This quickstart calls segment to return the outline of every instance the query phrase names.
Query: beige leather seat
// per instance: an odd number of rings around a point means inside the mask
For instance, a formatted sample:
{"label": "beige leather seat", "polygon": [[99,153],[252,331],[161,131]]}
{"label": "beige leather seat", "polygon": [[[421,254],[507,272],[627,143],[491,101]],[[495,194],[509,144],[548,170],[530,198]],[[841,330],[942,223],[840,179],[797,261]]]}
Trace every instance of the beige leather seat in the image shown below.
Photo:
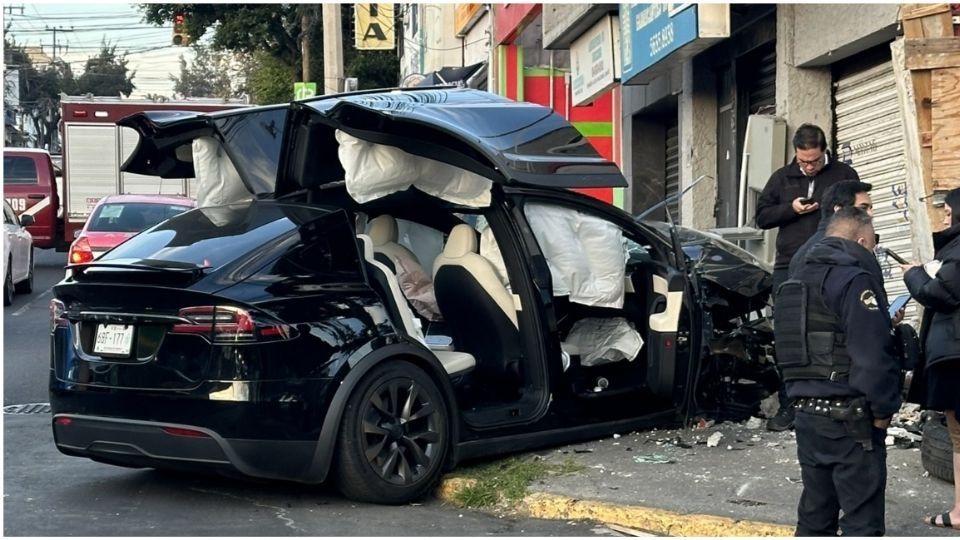
{"label": "beige leather seat", "polygon": [[410,264],[422,270],[422,266],[416,255],[404,246],[398,243],[398,227],[396,221],[392,216],[384,214],[377,217],[370,221],[367,228],[369,236],[372,242],[375,255],[384,255],[377,258],[396,273],[396,265],[392,259],[403,260],[405,264]]}
{"label": "beige leather seat", "polygon": [[434,262],[434,288],[438,304],[453,337],[455,350],[469,352],[477,361],[477,373],[490,379],[501,380],[505,378],[519,381],[521,349],[517,312],[513,297],[502,284],[492,264],[477,253],[478,244],[477,233],[470,225],[461,224],[452,228],[442,254]]}

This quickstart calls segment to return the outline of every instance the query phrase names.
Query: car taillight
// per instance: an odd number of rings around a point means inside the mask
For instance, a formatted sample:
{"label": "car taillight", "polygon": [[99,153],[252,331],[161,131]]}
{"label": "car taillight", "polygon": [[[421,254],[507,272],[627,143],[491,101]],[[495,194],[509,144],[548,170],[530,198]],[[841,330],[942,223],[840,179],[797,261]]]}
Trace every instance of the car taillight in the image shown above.
{"label": "car taillight", "polygon": [[56,299],[52,299],[49,304],[50,330],[52,332],[58,327],[65,327],[69,326],[69,320],[65,317],[66,311],[65,305],[60,301]]}
{"label": "car taillight", "polygon": [[68,258],[69,264],[80,264],[90,262],[94,260],[94,255],[87,239],[83,237],[75,239],[69,250]]}
{"label": "car taillight", "polygon": [[249,343],[290,340],[296,335],[295,329],[288,325],[282,324],[254,314],[244,309],[231,306],[199,306],[184,308],[179,311],[179,316],[188,321],[176,324],[171,328],[170,333],[202,335],[215,343]]}

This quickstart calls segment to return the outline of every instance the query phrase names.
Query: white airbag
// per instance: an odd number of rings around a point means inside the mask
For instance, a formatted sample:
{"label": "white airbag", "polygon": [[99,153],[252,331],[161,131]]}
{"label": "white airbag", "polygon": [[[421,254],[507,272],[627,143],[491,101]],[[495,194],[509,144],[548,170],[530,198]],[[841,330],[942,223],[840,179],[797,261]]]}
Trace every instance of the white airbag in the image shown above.
{"label": "white airbag", "polygon": [[528,204],[525,208],[525,213],[549,265],[553,284],[553,293],[556,297],[569,295],[570,301],[586,305],[619,309],[623,306],[626,253],[621,229],[609,222],[574,210],[550,205]]}
{"label": "white airbag", "polygon": [[361,140],[337,129],[335,136],[339,144],[338,156],[345,171],[345,182],[348,193],[359,203],[365,203],[412,187],[451,203],[477,208],[490,206],[492,181],[476,174],[442,162],[410,154],[398,148]]}
{"label": "white airbag", "polygon": [[631,361],[637,357],[643,345],[643,341],[640,335],[625,318],[593,318],[581,319],[574,324],[563,344],[563,348],[571,351],[575,351],[581,355],[580,365],[588,367],[626,360]]}
{"label": "white airbag", "polygon": [[217,140],[210,137],[196,138],[192,143],[192,149],[193,161],[197,183],[197,207],[203,207],[225,205],[251,198],[251,194],[246,188],[232,162]]}

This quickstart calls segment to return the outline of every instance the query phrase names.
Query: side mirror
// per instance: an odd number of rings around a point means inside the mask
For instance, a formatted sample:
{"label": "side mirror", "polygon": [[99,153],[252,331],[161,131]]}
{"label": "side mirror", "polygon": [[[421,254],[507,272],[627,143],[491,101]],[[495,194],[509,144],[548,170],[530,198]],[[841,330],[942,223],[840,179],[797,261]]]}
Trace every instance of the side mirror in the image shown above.
{"label": "side mirror", "polygon": [[25,227],[30,226],[35,224],[35,220],[34,216],[29,214],[20,216],[20,220],[21,226]]}

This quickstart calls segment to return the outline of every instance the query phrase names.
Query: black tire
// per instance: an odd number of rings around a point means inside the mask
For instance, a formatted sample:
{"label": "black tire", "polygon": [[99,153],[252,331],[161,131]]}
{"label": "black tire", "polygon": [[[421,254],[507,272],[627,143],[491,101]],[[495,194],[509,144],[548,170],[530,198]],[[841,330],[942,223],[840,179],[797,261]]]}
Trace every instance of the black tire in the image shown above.
{"label": "black tire", "polygon": [[954,483],[953,458],[953,448],[943,415],[938,414],[931,417],[925,422],[922,436],[921,449],[921,460],[923,468],[932,476],[951,483]]}
{"label": "black tire", "polygon": [[3,305],[8,306],[12,304],[14,292],[15,289],[13,283],[11,269],[11,261],[8,261],[7,268],[6,268],[4,285],[3,296]]}
{"label": "black tire", "polygon": [[27,294],[32,293],[34,281],[34,251],[32,246],[30,252],[28,277],[23,281],[15,285],[15,292],[19,294]]}
{"label": "black tire", "polygon": [[451,443],[449,407],[437,385],[423,370],[406,361],[389,361],[374,368],[362,379],[351,395],[344,411],[337,447],[337,457],[334,474],[341,493],[353,500],[385,504],[404,504],[419,498],[436,485],[440,477]]}

